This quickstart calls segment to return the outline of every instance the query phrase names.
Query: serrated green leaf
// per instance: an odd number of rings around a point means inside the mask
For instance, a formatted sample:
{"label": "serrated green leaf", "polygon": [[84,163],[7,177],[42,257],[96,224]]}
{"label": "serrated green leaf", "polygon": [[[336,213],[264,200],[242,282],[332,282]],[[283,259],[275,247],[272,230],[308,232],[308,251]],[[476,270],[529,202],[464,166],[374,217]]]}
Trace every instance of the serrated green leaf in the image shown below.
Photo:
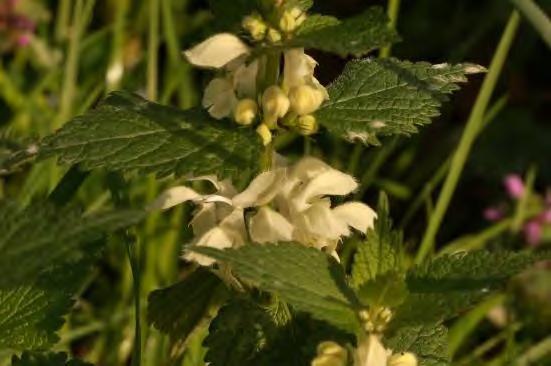
{"label": "serrated green leaf", "polygon": [[551,252],[502,252],[475,251],[442,256],[411,270],[406,277],[407,286],[410,295],[402,305],[396,309],[396,316],[391,323],[394,328],[407,324],[438,323],[453,317],[467,310],[493,293],[496,287],[502,284],[510,277],[518,273],[537,261],[550,258]]}
{"label": "serrated green leaf", "polygon": [[372,7],[365,12],[357,16],[339,21],[334,18],[315,15],[305,22],[304,26],[298,30],[297,35],[288,43],[294,47],[300,47],[318,49],[324,51],[338,54],[342,56],[353,55],[357,57],[365,54],[375,49],[398,41],[399,37],[395,30],[389,27],[388,23],[388,19],[384,11],[381,7]]}
{"label": "serrated green leaf", "polygon": [[57,208],[50,204],[44,203],[33,204],[24,210],[19,209],[14,203],[0,202],[0,288],[6,287],[10,289],[20,284],[26,284],[25,280],[34,280],[38,273],[58,263],[76,262],[87,255],[84,249],[88,243],[96,241],[102,237],[104,233],[118,230],[137,223],[144,217],[144,212],[135,210],[126,210],[114,211],[82,217],[79,211],[73,208]]}
{"label": "serrated green leaf", "polygon": [[397,273],[401,271],[402,267],[402,256],[401,252],[402,238],[402,233],[392,229],[392,221],[389,214],[388,201],[383,193],[379,200],[377,210],[378,216],[375,222],[374,228],[368,230],[366,239],[359,243],[354,258],[351,281],[354,288],[358,288],[364,284],[390,272]]}
{"label": "serrated green leaf", "polygon": [[380,307],[380,306],[393,308],[399,306],[407,298],[408,292],[406,284],[403,275],[395,272],[389,272],[368,281],[360,286],[357,292],[357,295],[361,303],[365,305]]}
{"label": "serrated green leaf", "polygon": [[55,155],[59,156],[59,162],[65,164],[79,164],[86,169],[105,168],[111,170],[136,170],[146,173],[154,172],[162,177],[173,173],[177,176],[186,174],[193,175],[215,174],[221,177],[237,177],[256,170],[261,149],[260,137],[250,128],[239,128],[225,121],[213,120],[204,109],[182,110],[150,102],[138,96],[124,92],[116,92],[111,94],[96,108],[69,122],[53,135],[43,140],[39,152],[39,158],[46,158]]}
{"label": "serrated green leaf", "polygon": [[151,292],[148,298],[148,309],[147,314],[148,322],[160,331],[176,339],[185,339],[199,323],[203,317],[208,311],[211,301],[217,290],[220,286],[221,282],[217,276],[206,270],[200,268],[183,280],[171,286]]}
{"label": "serrated green leaf", "polygon": [[417,356],[420,366],[446,366],[450,365],[450,358],[447,352],[447,329],[441,325],[423,325],[412,327],[405,327],[400,329],[390,338],[384,342],[386,347],[392,349],[394,353],[403,352],[412,352]]}
{"label": "serrated green leaf", "polygon": [[12,359],[12,366],[92,366],[92,364],[87,363],[83,361],[77,359],[73,359],[69,360],[67,354],[62,352],[58,353],[51,352],[42,354],[38,353],[24,352],[21,357],[15,356]]}
{"label": "serrated green leaf", "polygon": [[551,258],[551,251],[537,252],[532,251],[514,252],[509,251],[493,252],[483,250],[477,251],[458,253],[439,257],[410,271],[407,277],[408,288],[414,292],[430,292],[463,291],[494,288],[513,276],[526,269],[535,262]]}
{"label": "serrated green leaf", "polygon": [[64,324],[63,316],[69,311],[73,303],[73,297],[79,290],[90,271],[93,257],[92,253],[97,252],[97,246],[88,248],[91,254],[86,258],[73,264],[60,265],[53,269],[42,273],[38,273],[35,280],[26,285],[21,284],[10,288],[0,288],[0,349],[5,348],[21,350],[39,350],[46,349],[56,343],[59,338],[55,332]]}
{"label": "serrated green leaf", "polygon": [[354,333],[358,330],[359,324],[355,312],[357,302],[351,289],[346,285],[344,273],[341,266],[331,257],[320,251],[293,243],[281,243],[277,245],[247,245],[237,249],[218,250],[213,248],[201,247],[195,247],[189,249],[230,264],[234,272],[244,279],[252,282],[263,290],[275,293],[299,310],[307,312],[319,319],[324,320],[340,328]]}
{"label": "serrated green leaf", "polygon": [[296,36],[300,37],[302,35],[306,35],[313,32],[319,31],[327,27],[335,26],[341,23],[338,18],[332,16],[328,16],[319,14],[314,14],[307,17],[306,19],[296,31]]}
{"label": "serrated green leaf", "polygon": [[457,84],[467,81],[465,75],[485,71],[482,67],[470,64],[460,64],[452,65],[444,64],[434,65],[424,62],[414,63],[391,58],[387,59],[367,59],[351,61],[336,81],[328,87],[330,98],[315,114],[318,122],[330,132],[348,140],[357,140],[371,144],[378,144],[378,137],[398,134],[407,135],[417,132],[417,126],[430,123],[431,119],[439,114],[439,109],[450,93],[459,88]]}
{"label": "serrated green leaf", "polygon": [[277,331],[277,327],[273,322],[267,312],[251,301],[237,300],[227,305],[220,310],[217,316],[212,322],[209,328],[209,334],[205,340],[204,344],[208,349],[205,359],[211,366],[234,366],[257,365],[256,357],[268,344],[275,335]]}
{"label": "serrated green leaf", "polygon": [[35,350],[44,349],[56,342],[58,338],[55,333],[63,323],[62,317],[68,312],[73,302],[73,298],[79,291],[102,245],[102,233],[116,230],[135,223],[143,217],[143,213],[135,211],[108,212],[104,214],[82,218],[77,210],[69,208],[60,209],[46,203],[36,203],[22,210],[13,203],[3,202],[0,205],[0,347]]}

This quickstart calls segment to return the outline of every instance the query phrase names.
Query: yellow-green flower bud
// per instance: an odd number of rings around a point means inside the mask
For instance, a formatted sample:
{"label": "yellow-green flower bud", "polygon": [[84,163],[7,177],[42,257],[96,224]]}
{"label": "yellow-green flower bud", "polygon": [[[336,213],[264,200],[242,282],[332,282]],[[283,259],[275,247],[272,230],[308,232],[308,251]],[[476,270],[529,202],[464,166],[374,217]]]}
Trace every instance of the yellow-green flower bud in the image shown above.
{"label": "yellow-green flower bud", "polygon": [[306,16],[303,11],[296,7],[289,10],[284,11],[280,19],[279,26],[282,31],[288,33],[292,32],[304,21]]}
{"label": "yellow-green flower bud", "polygon": [[317,132],[318,130],[318,125],[316,121],[316,118],[312,115],[303,115],[305,116],[300,116],[297,121],[297,128],[299,133],[305,136],[308,136],[313,134]]}
{"label": "yellow-green flower bud", "polygon": [[311,86],[307,85],[301,85],[291,89],[289,95],[289,99],[291,108],[296,114],[301,115],[311,114],[315,111],[320,107],[324,100],[324,96],[323,92]]}
{"label": "yellow-green flower bud", "polygon": [[256,102],[252,99],[243,99],[238,102],[234,110],[234,119],[238,124],[243,125],[250,125],[254,120],[256,116],[258,111],[258,107]]}
{"label": "yellow-green flower bud", "polygon": [[416,357],[413,353],[407,352],[406,353],[392,354],[388,360],[388,366],[417,366],[418,362]]}
{"label": "yellow-green flower bud", "polygon": [[242,22],[242,27],[250,33],[253,39],[258,41],[263,39],[265,37],[267,29],[268,28],[266,24],[263,20],[261,16],[257,14],[253,14],[245,17]]}
{"label": "yellow-green flower bud", "polygon": [[320,343],[319,342],[317,349],[317,354],[320,355],[331,355],[340,357],[344,359],[347,357],[347,353],[346,349],[337,343],[332,341],[325,341]]}
{"label": "yellow-green flower bud", "polygon": [[346,359],[344,360],[334,355],[328,355],[322,354],[324,355],[319,355],[311,361],[311,366],[345,366],[346,364]]}
{"label": "yellow-green flower bud", "polygon": [[256,131],[260,136],[262,139],[263,145],[265,146],[271,143],[272,139],[272,134],[270,130],[266,124],[262,123],[257,127]]}
{"label": "yellow-green flower bud", "polygon": [[288,98],[281,88],[278,86],[274,85],[267,88],[264,92],[262,96],[262,107],[264,115],[264,122],[269,125],[267,126],[275,129],[276,125],[277,119],[282,117],[286,114],[289,109],[290,103]]}
{"label": "yellow-green flower bud", "polygon": [[281,33],[277,30],[273,28],[269,28],[267,32],[267,39],[272,43],[276,43],[281,41],[282,37]]}

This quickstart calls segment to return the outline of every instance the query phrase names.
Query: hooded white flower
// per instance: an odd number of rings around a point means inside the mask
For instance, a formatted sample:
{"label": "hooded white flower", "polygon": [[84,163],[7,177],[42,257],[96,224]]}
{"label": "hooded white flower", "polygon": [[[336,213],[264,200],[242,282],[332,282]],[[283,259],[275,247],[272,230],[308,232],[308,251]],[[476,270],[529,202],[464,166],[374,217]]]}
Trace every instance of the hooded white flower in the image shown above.
{"label": "hooded white flower", "polygon": [[206,87],[202,102],[204,106],[214,118],[219,119],[231,116],[240,98],[256,98],[256,78],[258,71],[258,60],[248,61],[250,50],[248,46],[235,35],[228,33],[221,33],[213,36],[183,53],[190,63],[196,66],[218,69],[224,68],[225,76],[213,79]]}
{"label": "hooded white flower", "polygon": [[272,173],[277,184],[271,186],[277,188],[270,190],[271,194],[276,191],[271,207],[265,207],[252,218],[249,225],[251,237],[254,241],[261,243],[267,242],[288,241],[290,234],[292,239],[305,245],[327,250],[331,254],[336,256],[336,247],[341,238],[351,234],[350,227],[365,233],[373,224],[376,214],[370,207],[360,202],[350,202],[332,208],[329,196],[343,196],[349,194],[357,188],[357,184],[354,178],[331,167],[318,159],[308,157],[302,159],[290,168],[276,168]]}
{"label": "hooded white flower", "polygon": [[[311,99],[310,103],[319,103],[318,108],[324,100],[329,99],[327,91],[314,76],[314,72],[317,62],[310,56],[305,54],[303,48],[295,48],[285,51],[284,56],[283,87],[286,91],[290,93],[290,97],[294,95],[296,96],[290,99],[306,98]],[[314,96],[305,96],[307,91],[312,92]],[[311,90],[303,87],[308,86]],[[304,102],[297,104],[304,104]],[[307,114],[312,112],[307,112]]]}
{"label": "hooded white flower", "polygon": [[183,52],[188,61],[192,64],[199,67],[214,68],[218,69],[223,67],[232,61],[244,55],[248,55],[250,51],[248,46],[236,36],[230,33],[221,33],[210,37],[192,48]]}
{"label": "hooded white flower", "polygon": [[358,347],[354,356],[354,366],[387,366],[387,361],[391,353],[391,352],[385,349],[377,335],[371,334],[364,339],[359,341]]}

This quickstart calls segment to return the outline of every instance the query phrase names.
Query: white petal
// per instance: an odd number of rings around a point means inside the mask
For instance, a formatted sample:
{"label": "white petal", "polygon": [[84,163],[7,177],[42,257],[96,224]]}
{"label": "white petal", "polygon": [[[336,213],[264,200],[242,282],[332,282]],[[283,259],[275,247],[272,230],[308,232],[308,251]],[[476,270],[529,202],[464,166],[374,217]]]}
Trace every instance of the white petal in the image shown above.
{"label": "white petal", "polygon": [[238,247],[244,245],[247,240],[247,232],[245,223],[244,218],[244,211],[241,209],[234,209],[221,221],[219,226],[222,228],[231,239],[234,247]]}
{"label": "white petal", "polygon": [[[215,248],[220,249],[230,248],[232,245],[232,241],[227,233],[222,228],[218,227],[214,227],[199,238],[193,245],[196,246],[202,246]],[[201,265],[206,266],[213,264],[215,260],[201,254],[189,251],[184,254],[185,259],[190,261],[194,261]]]}
{"label": "white petal", "polygon": [[365,233],[368,229],[373,227],[374,221],[377,216],[376,212],[368,206],[360,202],[349,202],[336,207],[332,210],[335,216],[346,223],[346,224],[363,233]]}
{"label": "white petal", "polygon": [[201,195],[192,189],[184,186],[179,186],[168,189],[164,192],[154,201],[148,206],[148,210],[167,209],[182,203],[189,201],[196,201],[202,198],[202,195]]}
{"label": "white petal", "polygon": [[299,210],[306,208],[313,199],[323,196],[330,195],[347,195],[356,189],[358,185],[354,178],[349,175],[334,169],[332,169],[318,175],[308,182],[302,190],[293,198],[293,202]]}
{"label": "white petal", "polygon": [[215,204],[211,203],[202,204],[201,208],[195,212],[193,217],[190,222],[195,236],[200,236],[202,235],[217,225],[216,209]]}
{"label": "white petal", "polygon": [[202,103],[203,107],[207,108],[211,106],[217,102],[221,94],[225,94],[233,90],[233,86],[230,80],[226,78],[215,78],[210,81],[205,89],[203,96]]}
{"label": "white petal", "polygon": [[254,242],[261,243],[274,243],[282,241],[288,241],[292,240],[293,235],[293,227],[289,221],[279,213],[268,207],[265,206],[260,208],[257,214],[251,218],[250,223],[249,230],[251,238]]}
{"label": "white petal", "polygon": [[231,199],[220,195],[213,194],[211,195],[207,195],[203,196],[203,198],[204,202],[209,203],[223,203],[231,206],[232,205],[232,201]]}
{"label": "white petal", "polygon": [[288,90],[296,86],[302,85],[310,82],[313,77],[314,69],[317,63],[313,58],[305,54],[302,48],[288,49],[284,54],[284,67],[283,84],[285,89]]}
{"label": "white petal", "polygon": [[189,62],[196,66],[203,67],[220,68],[236,58],[249,53],[249,47],[236,36],[229,33],[220,33],[209,38],[190,49],[183,52]]}
{"label": "white petal", "polygon": [[303,212],[307,231],[314,235],[329,239],[338,239],[344,235],[349,235],[349,230],[347,225],[336,217],[331,210],[330,203],[328,200],[321,200],[316,202],[309,208]]}
{"label": "white petal", "polygon": [[200,176],[186,179],[189,181],[207,181],[213,185],[219,195],[230,198],[234,196],[237,192],[230,179],[226,179],[220,182],[215,175],[203,175],[205,176]]}
{"label": "white petal", "polygon": [[285,169],[277,169],[275,170],[267,171],[260,174],[252,180],[248,187],[244,191],[233,197],[233,205],[237,207],[244,208],[264,205],[271,201],[278,192],[285,173]]}
{"label": "white petal", "polygon": [[303,181],[309,180],[322,173],[333,169],[333,168],[321,160],[313,157],[304,157],[296,163],[293,167],[292,172],[290,176],[292,178],[297,178]]}
{"label": "white petal", "polygon": [[233,84],[237,94],[240,99],[245,98],[251,98],[256,99],[256,83],[259,65],[258,60],[254,60],[249,64],[244,63],[235,70],[233,77]]}
{"label": "white petal", "polygon": [[363,340],[359,343],[355,358],[354,366],[387,366],[388,355],[387,351],[381,343],[378,337],[375,335],[370,334],[367,338]]}

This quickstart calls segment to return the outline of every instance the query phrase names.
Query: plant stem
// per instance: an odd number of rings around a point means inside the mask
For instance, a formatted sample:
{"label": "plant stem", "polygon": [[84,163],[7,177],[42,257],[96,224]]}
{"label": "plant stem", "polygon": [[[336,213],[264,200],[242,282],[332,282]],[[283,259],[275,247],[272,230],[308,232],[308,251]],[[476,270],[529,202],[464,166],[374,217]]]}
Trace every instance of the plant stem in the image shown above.
{"label": "plant stem", "polygon": [[158,58],[159,36],[159,0],[149,0],[149,23],[148,46],[147,73],[147,95],[149,100],[153,101],[157,101],[158,83]]}
{"label": "plant stem", "polygon": [[[398,17],[400,8],[401,0],[388,0],[387,14],[389,18],[389,27],[394,28],[396,27]],[[379,56],[381,58],[386,58],[390,56],[392,47],[393,46],[389,45],[381,48]]]}
{"label": "plant stem", "polygon": [[124,73],[124,68],[123,57],[125,30],[126,18],[129,2],[128,0],[119,0],[114,4],[116,13],[113,29],[112,46],[110,61],[106,76],[107,91],[115,90],[120,88],[120,83]]}
{"label": "plant stem", "polygon": [[484,120],[484,116],[489,102],[496,85],[511,46],[518,27],[520,18],[518,12],[514,11],[511,15],[493,58],[489,69],[468,120],[457,149],[452,157],[450,169],[447,176],[440,194],[433,214],[430,219],[415,260],[416,263],[421,263],[434,248],[435,238],[453,195],[472,146]]}
{"label": "plant stem", "polygon": [[520,12],[532,25],[540,35],[549,48],[551,48],[551,20],[547,16],[543,10],[532,0],[510,0],[514,5]]}
{"label": "plant stem", "polygon": [[62,178],[61,180],[50,194],[48,198],[53,203],[58,206],[62,206],[68,203],[73,197],[89,174],[89,171],[84,171],[80,169],[78,165],[73,165]]}
{"label": "plant stem", "polygon": [[525,186],[524,191],[522,195],[518,201],[515,213],[513,222],[511,227],[512,231],[516,233],[520,230],[525,219],[526,215],[527,206],[531,196],[536,174],[536,170],[533,166],[528,172],[525,181]]}
{"label": "plant stem", "polygon": [[360,180],[360,187],[358,191],[355,195],[356,199],[360,199],[365,193],[373,181],[380,168],[393,152],[397,145],[398,137],[393,137],[389,142],[389,143],[381,147],[377,152],[372,162],[369,167],[362,176]]}
{"label": "plant stem", "polygon": [[61,42],[67,35],[68,22],[70,14],[70,10],[71,0],[59,0],[56,16],[55,34],[55,38],[57,42]]}

